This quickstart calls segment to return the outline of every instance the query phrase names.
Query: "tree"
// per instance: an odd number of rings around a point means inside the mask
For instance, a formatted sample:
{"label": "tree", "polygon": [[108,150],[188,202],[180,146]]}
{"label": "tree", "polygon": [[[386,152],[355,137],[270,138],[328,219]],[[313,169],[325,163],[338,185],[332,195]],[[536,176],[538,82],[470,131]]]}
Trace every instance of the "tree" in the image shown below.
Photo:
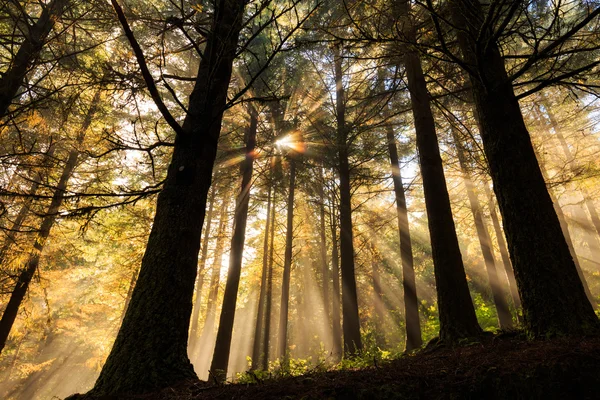
{"label": "tree", "polygon": [[340,262],[342,282],[342,310],[343,316],[342,321],[344,344],[344,354],[352,356],[362,351],[362,344],[360,332],[360,323],[359,319],[354,260],[354,252],[352,224],[352,212],[350,178],[348,126],[346,120],[346,97],[343,82],[343,69],[341,47],[339,43],[333,46],[336,92],[336,109],[338,160],[338,172],[340,180],[340,204],[339,208],[340,218]]}
{"label": "tree", "polygon": [[467,192],[469,203],[474,220],[477,233],[488,276],[488,280],[492,293],[493,300],[497,311],[499,325],[501,329],[511,329],[513,326],[511,314],[501,286],[492,247],[489,233],[484,221],[481,207],[474,184],[469,172],[469,168],[462,142],[457,131],[458,127],[452,126],[451,129],[464,182]]}
{"label": "tree", "polygon": [[438,144],[433,116],[418,51],[414,46],[416,42],[416,32],[415,23],[409,15],[409,1],[402,1],[394,4],[394,10],[398,25],[402,30],[403,37],[408,44],[403,51],[404,65],[406,70],[416,133],[419,162],[422,176],[435,271],[436,286],[440,319],[440,337],[442,341],[454,342],[463,338],[477,336],[481,333],[469,291],[456,233]]}
{"label": "tree", "polygon": [[212,186],[209,200],[209,204],[206,219],[206,225],[204,229],[204,236],[202,240],[201,252],[201,256],[198,267],[196,286],[196,298],[194,302],[193,312],[191,322],[190,337],[189,342],[190,354],[195,354],[195,351],[199,337],[198,332],[199,319],[202,300],[202,289],[204,285],[205,269],[208,252],[208,247],[213,216],[215,198],[216,194],[216,189]]}
{"label": "tree", "polygon": [[54,192],[46,214],[41,224],[31,252],[25,264],[21,270],[12,294],[0,321],[0,353],[4,347],[7,339],[18,313],[19,309],[31,282],[38,268],[41,254],[43,250],[52,228],[55,223],[66,193],[67,186],[75,168],[80,154],[80,147],[98,109],[101,93],[98,89],[92,100],[76,140],[75,148],[70,150],[61,175]]}
{"label": "tree", "polygon": [[250,120],[245,135],[245,159],[240,168],[242,176],[241,190],[237,197],[235,210],[234,229],[231,246],[229,267],[219,325],[213,358],[209,373],[218,381],[224,381],[227,373],[236,305],[237,295],[241,273],[243,253],[252,179],[254,158],[254,151],[256,144],[256,135],[259,115],[255,107],[251,103],[248,107]]}
{"label": "tree", "polygon": [[[526,327],[529,335],[537,337],[584,333],[598,328],[598,321],[586,296],[543,179],[512,85],[515,73],[509,79],[497,41],[519,6],[519,2],[510,2],[505,9],[498,9],[498,24],[489,23],[482,5],[478,1],[464,0],[452,0],[448,4],[463,59],[454,58],[468,73],[481,126],[481,135],[502,217],[523,308]],[[565,39],[560,37],[544,46],[540,53],[547,55]],[[532,64],[541,54],[532,56],[526,64]],[[598,13],[599,9],[585,17],[584,21]],[[490,7],[485,9],[489,13],[496,12]]]}
{"label": "tree", "polygon": [[412,350],[418,348],[422,345],[421,331],[418,306],[418,301],[413,258],[412,247],[405,191],[402,179],[401,169],[393,126],[389,123],[386,127],[386,136],[391,167],[396,203],[396,208],[398,224],[398,230],[400,238],[400,255],[402,266],[402,279],[404,295],[405,311],[406,339],[406,350]]}
{"label": "tree", "polygon": [[[188,328],[191,314],[193,289],[196,275],[201,232],[214,163],[233,62],[237,52],[238,35],[241,30],[245,1],[220,0],[215,6],[213,22],[188,107],[188,112],[182,126],[172,125],[177,135],[165,183],[158,197],[155,217],[137,283],[124,319],[110,354],[91,393],[95,395],[112,395],[120,393],[138,393],[166,386],[184,379],[197,377],[187,356]],[[131,42],[133,37],[121,11],[119,15]],[[139,63],[143,66],[143,55],[140,48],[134,46]],[[145,80],[150,89],[153,85],[151,76]],[[114,0],[113,5],[118,12],[120,8]]]}

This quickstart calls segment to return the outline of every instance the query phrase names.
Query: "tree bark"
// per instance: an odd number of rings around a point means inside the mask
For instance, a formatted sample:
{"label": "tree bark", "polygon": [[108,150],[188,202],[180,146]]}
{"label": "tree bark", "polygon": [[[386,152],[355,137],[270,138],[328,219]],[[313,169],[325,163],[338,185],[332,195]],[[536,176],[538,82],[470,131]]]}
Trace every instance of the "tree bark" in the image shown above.
{"label": "tree bark", "polygon": [[290,282],[293,244],[293,229],[294,207],[296,168],[296,161],[292,155],[289,159],[290,172],[290,176],[288,196],[287,211],[286,242],[284,257],[284,265],[282,281],[282,290],[280,310],[279,323],[278,352],[278,356],[281,360],[282,367],[286,368],[288,361],[287,341],[288,321]]}
{"label": "tree bark", "polygon": [[[404,65],[406,70],[416,133],[416,139],[428,220],[434,265],[440,323],[440,337],[442,341],[455,342],[461,339],[481,335],[481,329],[478,324],[467,282],[457,237],[439,149],[434,120],[430,105],[430,100],[418,52],[413,46],[406,46],[404,54]],[[405,40],[411,44],[416,44],[416,29],[413,21],[409,14],[409,2],[405,0],[396,3],[395,11],[401,25]]]}
{"label": "tree bark", "polygon": [[401,171],[395,136],[393,128],[390,124],[386,129],[386,133],[396,202],[397,217],[399,237],[400,241],[400,252],[402,268],[402,280],[404,296],[405,314],[406,350],[409,351],[421,347],[422,340],[418,304],[412,247],[405,193],[404,187],[402,181]]}
{"label": "tree bark", "polygon": [[490,286],[500,328],[506,330],[513,328],[512,316],[507,302],[504,295],[497,271],[495,259],[488,230],[483,219],[482,209],[476,191],[475,186],[470,176],[469,169],[462,144],[456,130],[452,127],[452,133],[463,178],[466,189],[470,207],[479,241],[488,277],[488,282]]}
{"label": "tree bark", "polygon": [[6,115],[10,106],[32,65],[37,60],[42,49],[46,43],[48,37],[57,20],[61,17],[70,2],[69,0],[54,0],[43,8],[42,12],[35,24],[27,29],[26,36],[17,53],[11,61],[7,71],[0,77],[0,120]]}
{"label": "tree bark", "polygon": [[269,247],[269,237],[271,221],[271,209],[272,183],[267,179],[267,183],[269,186],[267,200],[267,216],[265,224],[265,231],[263,245],[263,258],[260,290],[258,302],[256,323],[254,332],[253,347],[251,363],[251,370],[257,370],[261,364],[261,356],[264,356],[264,352],[261,353],[262,336],[264,322],[265,294],[266,290],[269,261],[268,255]]}
{"label": "tree bark", "polygon": [[586,296],[547,189],[516,97],[506,71],[499,48],[489,29],[480,30],[483,24],[482,4],[475,0],[451,0],[449,4],[452,19],[457,31],[459,45],[468,69],[476,106],[481,125],[481,135],[503,220],[508,244],[523,306],[526,329],[531,337],[540,337],[585,333],[599,328],[598,320]]}
{"label": "tree bark", "polygon": [[209,205],[206,220],[206,227],[204,231],[204,236],[202,240],[201,251],[201,257],[198,266],[196,285],[196,298],[194,303],[192,316],[189,343],[190,354],[194,354],[199,339],[198,332],[199,319],[202,300],[202,289],[204,285],[205,269],[206,261],[208,254],[208,247],[213,216],[214,204],[216,193],[216,188],[212,187],[209,201]]}
{"label": "tree bark", "polygon": [[171,160],[163,188],[158,197],[155,217],[135,289],[125,317],[112,349],[91,394],[98,396],[139,393],[166,387],[182,380],[197,377],[187,355],[188,331],[192,308],[192,300],[197,267],[201,233],[207,200],[231,75],[246,1],[219,0],[215,7],[214,18],[194,88],[190,96],[187,114],[182,127],[182,134],[177,135]]}
{"label": "tree bark", "polygon": [[209,374],[219,381],[225,381],[228,368],[235,313],[243,259],[243,254],[252,179],[254,158],[254,151],[256,144],[256,137],[258,121],[258,113],[253,106],[249,104],[250,123],[245,135],[246,149],[245,161],[241,164],[242,180],[241,190],[237,198],[234,222],[234,228],[231,245],[230,260],[220,319],[213,358]]}
{"label": "tree bark", "polygon": [[336,112],[338,156],[338,171],[340,179],[340,254],[342,282],[342,322],[344,346],[344,355],[349,356],[356,355],[362,351],[362,346],[355,273],[352,216],[351,193],[348,134],[348,129],[346,118],[345,90],[343,84],[342,58],[340,44],[335,44],[334,49],[334,59],[336,90]]}

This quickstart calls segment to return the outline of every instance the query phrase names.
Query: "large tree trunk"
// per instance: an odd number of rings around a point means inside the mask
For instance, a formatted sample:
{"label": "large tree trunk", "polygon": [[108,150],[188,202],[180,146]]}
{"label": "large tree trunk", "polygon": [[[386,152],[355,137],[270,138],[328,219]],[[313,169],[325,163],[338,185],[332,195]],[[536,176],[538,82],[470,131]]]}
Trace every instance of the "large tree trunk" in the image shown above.
{"label": "large tree trunk", "polygon": [[504,233],[501,227],[494,202],[494,198],[489,188],[487,182],[484,185],[485,194],[488,199],[488,205],[496,237],[504,268],[509,284],[510,291],[514,306],[516,310],[517,318],[521,323],[521,317],[519,311],[521,304],[515,277],[505,239],[504,238]]}
{"label": "large tree trunk", "polygon": [[355,273],[352,216],[351,191],[349,158],[348,129],[345,116],[346,110],[341,51],[339,43],[334,48],[334,59],[336,90],[336,112],[338,156],[338,171],[340,179],[340,246],[342,285],[342,311],[343,317],[342,321],[344,345],[344,354],[350,356],[358,354],[362,349]]}
{"label": "large tree trunk", "polygon": [[98,104],[100,100],[100,91],[98,91],[92,100],[90,108],[87,113],[77,137],[75,147],[69,153],[68,157],[57,185],[54,191],[51,201],[36,238],[31,252],[25,264],[22,269],[5,310],[0,321],[0,353],[4,347],[7,339],[18,313],[20,307],[35,273],[38,269],[40,258],[44,248],[45,244],[58,215],[59,210],[63,202],[68,183],[76,166],[79,155],[79,147],[83,142],[86,132],[90,125],[97,110]]}
{"label": "large tree trunk", "polygon": [[202,291],[204,284],[206,260],[207,261],[209,240],[211,236],[210,233],[212,223],[214,207],[214,203],[216,194],[216,188],[212,186],[209,202],[208,210],[206,220],[206,226],[204,230],[204,237],[202,238],[201,253],[201,257],[198,266],[196,285],[196,297],[194,303],[192,316],[189,343],[189,353],[194,354],[197,346],[199,337],[198,332],[199,319],[202,302]]}
{"label": "large tree trunk", "polygon": [[192,308],[192,300],[197,267],[201,233],[216,154],[233,62],[237,51],[237,42],[242,23],[245,1],[221,0],[216,5],[213,22],[194,88],[189,100],[188,111],[180,134],[176,138],[172,158],[163,188],[158,197],[155,217],[137,283],[125,317],[109,356],[91,393],[95,395],[114,395],[122,393],[140,393],[168,386],[184,379],[197,378],[187,355],[188,331]]}
{"label": "large tree trunk", "polygon": [[400,239],[400,251],[402,270],[405,313],[406,349],[409,351],[421,347],[422,342],[416,285],[410,230],[408,219],[408,214],[404,187],[402,181],[401,171],[393,127],[389,125],[386,131],[390,161],[396,201],[398,228]]}
{"label": "large tree trunk", "polygon": [[469,168],[464,151],[463,145],[455,129],[452,127],[452,134],[455,144],[456,151],[467,192],[470,207],[474,220],[479,242],[488,276],[488,282],[490,286],[495,307],[496,307],[499,326],[502,329],[513,329],[512,316],[507,302],[505,298],[498,274],[494,255],[488,230],[483,219],[482,209],[476,191],[475,186],[472,180],[469,172]]}
{"label": "large tree trunk", "polygon": [[451,0],[449,4],[452,19],[457,29],[459,44],[469,71],[475,102],[481,125],[481,135],[502,217],[523,307],[526,328],[529,335],[535,337],[585,333],[598,328],[598,320],[587,298],[565,239],[534,152],[533,147],[499,49],[488,29],[482,31],[483,13],[479,0]]}
{"label": "large tree trunk", "polygon": [[238,292],[242,266],[244,246],[253,170],[254,154],[258,121],[258,114],[255,108],[249,105],[250,123],[245,135],[246,149],[245,161],[241,164],[242,180],[242,185],[236,204],[234,223],[234,230],[232,238],[228,273],[216,341],[210,373],[217,381],[225,381],[228,368],[229,359]]}
{"label": "large tree trunk", "polygon": [[264,352],[261,354],[262,336],[264,321],[265,296],[266,290],[269,261],[268,255],[269,247],[269,237],[271,221],[272,184],[270,180],[267,180],[268,189],[267,204],[267,219],[266,217],[263,245],[263,254],[262,267],[261,282],[258,302],[256,323],[254,332],[252,356],[251,361],[251,369],[254,370],[258,369],[262,364],[260,359]]}
{"label": "large tree trunk", "polygon": [[[430,105],[430,100],[418,52],[412,45],[405,47],[404,60],[410,94],[416,134],[416,139],[423,185],[433,257],[440,323],[440,340],[454,342],[463,338],[477,336],[482,332],[478,324],[467,282],[457,237],[439,149],[434,120]],[[409,2],[404,0],[396,3],[395,11],[407,43],[416,44],[416,32],[413,19],[409,16]]]}
{"label": "large tree trunk", "polygon": [[286,241],[284,257],[284,265],[282,281],[282,290],[280,308],[278,346],[278,356],[281,360],[282,367],[286,368],[288,360],[287,336],[290,286],[291,269],[293,245],[293,229],[294,207],[296,168],[296,161],[293,155],[289,157],[290,176],[287,209]]}
{"label": "large tree trunk", "polygon": [[332,189],[331,195],[330,208],[330,225],[332,241],[332,252],[331,256],[332,264],[332,324],[333,344],[332,355],[335,361],[340,359],[342,355],[342,334],[340,308],[341,304],[340,291],[340,274],[339,261],[338,238],[337,234],[338,230],[337,213],[335,202],[335,194]]}
{"label": "large tree trunk", "polygon": [[70,0],[53,0],[51,3],[44,7],[40,16],[34,25],[29,27],[26,32],[25,38],[14,58],[12,59],[7,71],[0,77],[0,119],[6,115],[11,104],[31,67],[39,55],[46,42],[49,35],[56,22],[62,15]]}

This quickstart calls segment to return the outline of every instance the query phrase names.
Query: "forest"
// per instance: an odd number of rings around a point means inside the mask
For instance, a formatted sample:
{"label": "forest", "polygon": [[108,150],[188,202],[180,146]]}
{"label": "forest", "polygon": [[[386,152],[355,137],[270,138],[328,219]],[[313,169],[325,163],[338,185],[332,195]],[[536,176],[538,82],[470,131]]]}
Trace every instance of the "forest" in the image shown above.
{"label": "forest", "polygon": [[600,0],[25,0],[1,0],[0,13],[0,399],[255,398],[593,398],[600,385]]}

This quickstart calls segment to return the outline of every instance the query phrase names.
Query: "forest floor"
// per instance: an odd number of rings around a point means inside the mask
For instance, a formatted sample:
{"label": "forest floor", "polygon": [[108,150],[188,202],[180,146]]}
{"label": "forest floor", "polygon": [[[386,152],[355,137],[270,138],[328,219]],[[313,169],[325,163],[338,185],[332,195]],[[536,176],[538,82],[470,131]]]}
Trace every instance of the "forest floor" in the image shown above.
{"label": "forest floor", "polygon": [[218,386],[205,382],[185,382],[157,393],[134,397],[141,400],[195,399],[600,399],[600,337],[560,339],[541,341],[528,341],[517,335],[488,336],[479,341],[456,347],[432,346],[413,354],[403,356],[393,361],[367,369],[317,372],[297,377],[270,379],[251,384],[229,384]]}

